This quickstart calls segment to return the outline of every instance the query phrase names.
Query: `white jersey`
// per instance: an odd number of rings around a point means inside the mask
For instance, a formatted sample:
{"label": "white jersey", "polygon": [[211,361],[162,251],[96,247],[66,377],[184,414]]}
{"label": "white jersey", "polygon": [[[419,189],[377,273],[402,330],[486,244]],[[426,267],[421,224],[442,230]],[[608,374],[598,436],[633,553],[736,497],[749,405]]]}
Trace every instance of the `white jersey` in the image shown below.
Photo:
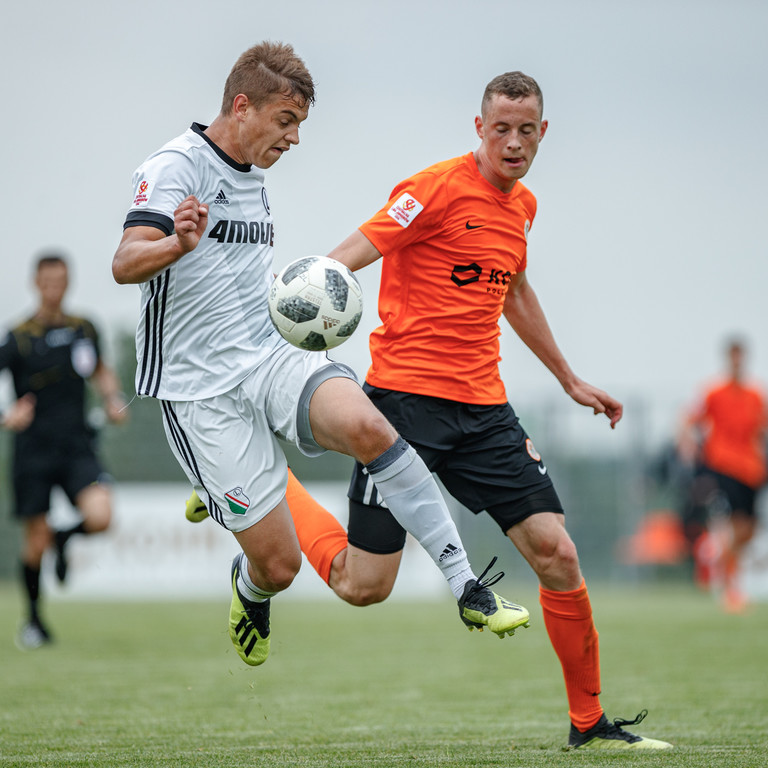
{"label": "white jersey", "polygon": [[193,124],[191,128],[150,156],[133,174],[134,198],[124,226],[154,226],[171,235],[175,208],[190,194],[210,207],[207,228],[196,248],[150,280],[140,285],[142,310],[136,336],[137,359],[136,388],[138,395],[178,401],[208,398],[232,389],[284,342],[274,328],[268,314],[267,296],[272,280],[273,223],[264,186],[264,171],[255,167],[238,163],[221,151],[203,134],[204,126]]}

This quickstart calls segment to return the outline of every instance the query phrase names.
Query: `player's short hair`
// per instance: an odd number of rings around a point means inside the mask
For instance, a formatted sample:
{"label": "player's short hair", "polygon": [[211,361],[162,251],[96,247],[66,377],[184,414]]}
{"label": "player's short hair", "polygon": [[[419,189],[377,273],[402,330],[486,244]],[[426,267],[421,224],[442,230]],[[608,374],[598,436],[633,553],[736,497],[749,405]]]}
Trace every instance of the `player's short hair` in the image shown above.
{"label": "player's short hair", "polygon": [[54,265],[63,265],[64,267],[68,267],[67,259],[63,254],[56,252],[44,252],[39,255],[34,262],[35,266],[35,273],[39,272],[41,268]]}
{"label": "player's short hair", "polygon": [[312,105],[315,99],[315,88],[313,80],[303,60],[296,55],[291,45],[277,42],[265,41],[250,48],[241,55],[233,67],[225,83],[221,113],[226,115],[232,113],[234,98],[241,93],[246,95],[251,103],[258,108],[268,101],[274,94],[286,94],[302,103]]}
{"label": "player's short hair", "polygon": [[530,96],[535,96],[538,100],[540,107],[540,114],[543,114],[543,94],[535,79],[519,71],[513,71],[499,75],[490,81],[486,87],[481,104],[481,115],[485,115],[486,108],[494,96],[501,95],[513,100],[517,100]]}

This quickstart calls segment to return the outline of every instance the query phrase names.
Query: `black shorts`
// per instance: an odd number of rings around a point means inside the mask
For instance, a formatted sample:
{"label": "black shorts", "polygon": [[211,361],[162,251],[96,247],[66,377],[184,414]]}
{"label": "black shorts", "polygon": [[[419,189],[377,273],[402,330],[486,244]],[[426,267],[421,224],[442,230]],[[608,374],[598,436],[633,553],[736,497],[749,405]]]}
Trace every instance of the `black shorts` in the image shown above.
{"label": "black shorts", "polygon": [[720,506],[725,513],[737,512],[750,517],[756,517],[756,503],[757,490],[727,475],[722,474],[706,467],[701,467],[694,481],[698,487],[698,491],[707,499],[708,505]]}
{"label": "black shorts", "polygon": [[[563,509],[543,460],[537,452],[510,405],[473,405],[427,396],[404,393],[372,387],[366,383],[363,388],[377,408],[387,417],[403,438],[413,446],[431,471],[435,473],[452,496],[475,514],[486,510],[505,534],[512,526],[533,514],[547,511],[561,513]],[[361,464],[356,463],[348,494],[350,501],[348,534],[350,543],[361,549],[376,553],[389,553],[403,549],[406,533],[382,503],[381,497]]]}
{"label": "black shorts", "polygon": [[59,486],[73,505],[79,492],[91,484],[108,480],[95,454],[92,440],[88,435],[74,437],[65,443],[17,441],[13,465],[13,481],[15,497],[15,516],[22,519],[38,516],[49,511],[51,492],[54,486]]}

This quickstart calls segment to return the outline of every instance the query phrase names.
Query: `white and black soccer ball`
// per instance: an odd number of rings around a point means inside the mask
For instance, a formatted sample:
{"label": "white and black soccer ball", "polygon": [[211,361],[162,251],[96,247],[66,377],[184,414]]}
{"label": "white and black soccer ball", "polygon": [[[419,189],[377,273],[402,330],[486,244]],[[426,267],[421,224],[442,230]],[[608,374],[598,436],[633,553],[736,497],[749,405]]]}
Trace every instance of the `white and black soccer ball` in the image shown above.
{"label": "white and black soccer ball", "polygon": [[290,263],[279,272],[271,287],[268,300],[270,316],[279,333],[294,346],[307,350],[320,351],[338,346],[348,339],[358,326],[362,315],[362,288],[353,273],[342,263],[324,256],[309,256]]}

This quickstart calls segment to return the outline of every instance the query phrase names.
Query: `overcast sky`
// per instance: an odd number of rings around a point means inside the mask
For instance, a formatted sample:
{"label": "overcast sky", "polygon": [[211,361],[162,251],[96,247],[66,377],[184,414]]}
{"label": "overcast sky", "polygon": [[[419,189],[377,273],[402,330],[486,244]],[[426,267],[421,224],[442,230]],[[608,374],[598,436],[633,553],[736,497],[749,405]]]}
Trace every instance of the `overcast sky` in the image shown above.
{"label": "overcast sky", "polygon": [[[539,211],[529,239],[529,273],[561,347],[577,373],[630,403],[649,402],[655,430],[720,367],[722,337],[737,330],[752,340],[752,372],[768,382],[767,232],[768,3],[756,0],[667,0],[632,3],[619,0],[437,1],[295,0],[291,2],[164,0],[43,2],[6,4],[0,31],[4,140],[2,145],[3,275],[0,290],[5,325],[33,310],[29,262],[42,248],[61,248],[71,255],[75,277],[68,309],[93,316],[108,339],[120,328],[134,329],[139,288],[114,284],[109,267],[131,197],[131,172],[149,153],[196,121],[209,123],[219,111],[223,82],[239,53],[264,38],[292,43],[316,79],[318,99],[302,129],[301,143],[267,173],[279,266],[303,255],[327,252],[384,203],[396,182],[430,164],[475,149],[474,120],[486,82],[501,72],[520,68],[540,81],[550,128],[526,182],[539,199]],[[512,403],[553,399],[568,408],[556,382],[510,332],[502,339],[502,369]],[[366,332],[376,325],[377,270],[360,275],[368,298],[363,326],[337,354],[363,374],[367,366]],[[638,409],[626,417],[637,433],[642,421]],[[575,430],[590,429],[588,417],[578,413]]]}

